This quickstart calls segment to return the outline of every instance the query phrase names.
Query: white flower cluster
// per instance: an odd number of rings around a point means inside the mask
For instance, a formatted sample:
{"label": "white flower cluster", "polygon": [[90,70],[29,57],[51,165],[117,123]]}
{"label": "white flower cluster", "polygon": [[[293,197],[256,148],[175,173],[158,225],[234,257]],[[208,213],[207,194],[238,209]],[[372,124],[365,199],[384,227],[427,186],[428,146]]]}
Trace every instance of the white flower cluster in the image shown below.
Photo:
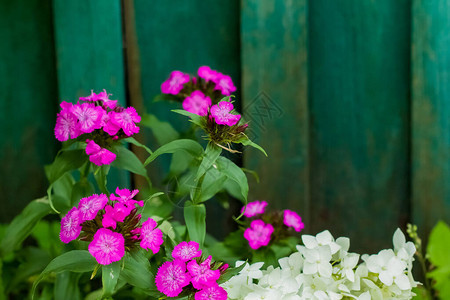
{"label": "white flower cluster", "polygon": [[[375,255],[362,255],[361,258],[363,262],[359,264],[360,255],[348,252],[350,243],[348,238],[342,237],[335,240],[329,231],[324,231],[315,236],[303,235],[302,240],[305,246],[297,245],[297,252],[279,260],[280,267],[269,266],[266,270],[260,270],[264,263],[260,262],[251,265],[247,263],[239,273],[221,286],[227,291],[229,299],[249,300],[264,299],[298,300],[307,299],[327,300],[350,299],[366,300],[389,299],[411,299],[415,294],[410,290],[417,285],[412,276],[412,263],[414,259],[415,247],[412,242],[406,242],[405,236],[398,228],[393,237],[394,249],[383,250]],[[244,262],[240,261],[235,264],[240,267]]]}

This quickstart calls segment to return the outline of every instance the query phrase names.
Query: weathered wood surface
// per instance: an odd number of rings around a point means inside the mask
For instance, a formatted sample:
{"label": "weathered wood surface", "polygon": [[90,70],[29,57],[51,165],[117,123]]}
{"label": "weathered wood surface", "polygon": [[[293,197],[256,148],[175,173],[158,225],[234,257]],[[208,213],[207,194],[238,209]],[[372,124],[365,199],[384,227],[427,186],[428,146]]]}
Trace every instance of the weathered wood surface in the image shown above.
{"label": "weathered wood surface", "polygon": [[0,1],[0,131],[1,135],[0,148],[0,222],[8,222],[21,211],[24,206],[34,199],[44,195],[47,187],[47,181],[44,174],[43,165],[51,162],[57,150],[53,132],[53,128],[56,115],[56,107],[57,95],[54,56],[51,0],[20,0],[18,1]]}
{"label": "weathered wood surface", "polygon": [[[20,0],[0,2],[0,125],[2,136],[0,148],[0,192],[4,209],[0,210],[0,221],[6,222],[32,199],[45,193],[47,184],[42,166],[50,162],[59,146],[53,136],[53,128],[59,101],[76,101],[79,97],[104,88],[122,102],[154,114],[180,129],[186,126],[186,118],[168,111],[175,105],[151,101],[160,91],[160,85],[173,69],[194,73],[200,65],[207,65],[231,76],[238,87],[237,102],[242,101],[242,109],[250,124],[249,136],[268,150],[269,159],[254,150],[245,150],[243,166],[259,171],[261,184],[251,181],[250,200],[268,200],[273,208],[297,210],[307,222],[306,231],[315,233],[328,227],[334,235],[351,236],[354,250],[367,251],[389,246],[393,230],[411,220],[426,234],[439,218],[450,221],[450,108],[449,96],[450,44],[447,36],[450,31],[450,1],[444,0],[371,0],[227,1],[201,1],[89,0]],[[226,231],[229,220],[213,201],[208,206],[208,231],[221,235]],[[163,157],[149,168],[153,182],[159,182],[168,165],[168,157]],[[129,177],[120,172],[109,182],[110,186],[124,186],[130,183]],[[148,129],[142,131],[142,140],[152,149],[159,147]],[[135,14],[128,15],[131,6]]]}
{"label": "weathered wood surface", "polygon": [[[122,105],[126,105],[125,92],[124,61],[122,45],[122,27],[121,4],[120,0],[98,0],[94,1],[86,0],[53,0],[56,57],[57,65],[59,100],[76,102],[80,96],[87,96],[93,90],[97,93],[104,89],[113,95],[110,99],[118,99]],[[107,185],[114,190],[116,186],[124,187],[129,185],[129,175],[125,172],[112,169]]]}
{"label": "weathered wood surface", "polygon": [[450,223],[450,82],[450,1],[436,1],[414,0],[412,11],[412,119],[412,139],[412,220],[417,224],[423,236],[429,233],[431,228],[441,219]]}
{"label": "weathered wood surface", "polygon": [[[199,66],[208,65],[213,68],[231,76],[239,88],[240,77],[239,30],[239,0],[203,1],[199,0],[191,1],[178,0],[174,1],[153,1],[151,5],[145,0],[134,0],[134,6],[138,49],[140,64],[141,90],[144,106],[148,112],[157,116],[160,120],[169,121],[179,130],[185,130],[189,125],[185,117],[170,112],[170,108],[180,108],[180,105],[172,105],[165,102],[152,103],[154,96],[160,93],[160,84],[169,77],[171,71],[178,70],[196,75]],[[215,201],[211,201],[206,204],[208,231],[220,236],[224,234],[230,219],[223,216],[224,212]],[[163,174],[167,171],[169,163],[169,157],[160,157],[157,162],[151,164],[149,170],[152,180],[156,183],[161,182]],[[152,149],[159,147],[149,130],[144,130],[143,141]],[[182,206],[175,210],[178,215],[182,215]]]}
{"label": "weathered wood surface", "polygon": [[310,179],[312,232],[328,229],[337,236],[349,236],[355,249],[367,251],[391,246],[391,237],[397,226],[405,224],[409,216],[409,107],[410,69],[409,64],[410,42],[410,2],[406,0],[394,1],[320,1],[310,1],[309,95],[310,107]]}
{"label": "weathered wood surface", "polygon": [[259,151],[251,149],[245,150],[244,163],[245,167],[257,171],[260,177],[260,184],[251,181],[250,200],[267,200],[272,208],[282,209],[287,208],[297,210],[308,222],[309,218],[309,138],[308,129],[309,123],[307,95],[308,69],[307,71],[308,57],[308,5],[307,1],[255,1],[242,1],[241,19],[242,89],[244,104],[244,115],[250,122],[250,137],[265,148],[269,157],[264,157]]}

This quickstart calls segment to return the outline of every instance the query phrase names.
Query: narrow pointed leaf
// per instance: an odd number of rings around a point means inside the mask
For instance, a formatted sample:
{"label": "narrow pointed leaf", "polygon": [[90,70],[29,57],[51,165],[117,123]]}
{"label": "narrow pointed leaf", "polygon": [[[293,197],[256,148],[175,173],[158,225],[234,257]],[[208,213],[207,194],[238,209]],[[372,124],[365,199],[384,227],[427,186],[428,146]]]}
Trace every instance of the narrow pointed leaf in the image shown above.
{"label": "narrow pointed leaf", "polygon": [[199,178],[205,174],[212,166],[220,155],[222,151],[222,149],[214,144],[212,143],[208,143],[201,163],[198,169],[195,180],[199,180]]}
{"label": "narrow pointed leaf", "polygon": [[95,259],[88,251],[84,250],[72,250],[61,255],[52,260],[36,280],[33,285],[31,293],[33,297],[37,286],[41,280],[47,276],[52,273],[59,273],[64,271],[79,272],[89,272],[93,270],[97,264]]}
{"label": "narrow pointed leaf", "polygon": [[52,210],[46,197],[44,197],[33,201],[27,205],[21,213],[17,216],[12,221],[7,228],[4,236],[0,243],[0,253],[3,258],[10,253],[22,243],[31,233],[33,229],[40,219],[49,214]]}
{"label": "narrow pointed leaf", "polygon": [[153,153],[144,163],[145,166],[153,161],[159,156],[163,154],[174,153],[179,151],[183,151],[188,153],[194,157],[200,157],[203,153],[203,147],[197,142],[193,140],[187,139],[182,139],[178,140],[175,140],[169,143],[162,146],[155,151]]}
{"label": "narrow pointed leaf", "polygon": [[109,297],[113,295],[116,286],[120,275],[121,267],[121,261],[117,261],[119,262],[115,262],[108,265],[102,266],[102,277],[103,293],[103,297]]}
{"label": "narrow pointed leaf", "polygon": [[189,235],[191,241],[196,241],[202,247],[205,239],[206,231],[206,212],[204,204],[194,204],[190,201],[186,201],[184,209],[184,216],[186,225]]}

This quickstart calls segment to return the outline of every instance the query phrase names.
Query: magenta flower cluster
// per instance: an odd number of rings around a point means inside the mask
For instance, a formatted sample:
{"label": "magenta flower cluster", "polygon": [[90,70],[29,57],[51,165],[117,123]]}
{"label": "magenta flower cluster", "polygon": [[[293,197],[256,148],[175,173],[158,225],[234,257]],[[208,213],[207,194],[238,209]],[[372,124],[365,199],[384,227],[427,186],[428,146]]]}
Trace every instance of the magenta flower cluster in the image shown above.
{"label": "magenta flower cluster", "polygon": [[[255,201],[249,203],[241,209],[241,213],[248,218],[252,218],[250,225],[244,232],[244,237],[248,242],[250,247],[255,250],[261,247],[266,246],[270,243],[272,236],[275,230],[274,226],[269,222],[264,222],[263,219],[273,220],[273,222],[277,227],[277,215],[265,215],[265,209],[268,204],[266,201]],[[283,210],[283,226],[288,228],[293,228],[296,232],[300,232],[304,227],[301,217],[295,212],[290,210]],[[279,231],[283,230],[285,228],[279,228]]]}
{"label": "magenta flower cluster", "polygon": [[84,97],[80,97],[78,103],[74,104],[63,101],[60,105],[62,110],[58,113],[54,131],[56,139],[60,141],[65,141],[83,136],[87,143],[86,152],[91,162],[99,166],[110,163],[115,160],[116,156],[113,152],[98,144],[107,144],[106,140],[110,138],[111,142],[120,138],[127,137],[139,132],[139,127],[135,124],[140,122],[141,118],[133,107],[124,108],[117,105],[117,100],[108,99],[110,95],[104,90],[97,94],[92,91],[90,96]]}
{"label": "magenta flower cluster", "polygon": [[221,275],[229,266],[225,264],[221,265],[217,268],[211,264],[212,257],[210,256],[202,261],[202,252],[199,248],[199,244],[193,241],[187,242],[183,241],[173,248],[172,254],[173,260],[164,262],[158,269],[155,279],[156,286],[159,291],[169,297],[175,297],[181,294],[185,290],[194,294],[195,300],[205,300],[210,299],[223,300],[227,300],[227,294],[225,290],[218,285],[217,281]]}
{"label": "magenta flower cluster", "polygon": [[104,194],[94,195],[81,199],[77,207],[73,207],[61,220],[60,240],[66,244],[80,237],[80,240],[89,241],[88,251],[92,254],[99,264],[107,265],[113,262],[121,260],[127,250],[128,252],[138,245],[145,250],[151,249],[154,254],[158,252],[163,241],[163,235],[161,230],[157,228],[157,223],[153,219],[149,218],[140,225],[141,215],[137,213],[136,204],[139,208],[143,206],[143,201],[138,201],[133,199],[139,190],[118,189],[114,192],[118,195],[112,194],[109,198]]}
{"label": "magenta flower cluster", "polygon": [[211,91],[208,89],[211,85],[213,90],[220,92],[220,97],[225,96],[230,96],[236,89],[230,76],[226,75],[214,70],[207,66],[203,66],[198,69],[198,77],[188,75],[179,71],[173,71],[168,79],[162,83],[161,88],[162,93],[166,94],[179,95],[183,91],[187,94],[182,97],[184,99],[182,103],[183,109],[194,114],[201,116],[207,116],[209,112],[211,117],[217,124],[222,125],[232,126],[237,124],[242,117],[238,114],[233,114],[234,107],[232,103],[228,101],[222,101],[216,104],[212,105],[212,98],[205,93]]}

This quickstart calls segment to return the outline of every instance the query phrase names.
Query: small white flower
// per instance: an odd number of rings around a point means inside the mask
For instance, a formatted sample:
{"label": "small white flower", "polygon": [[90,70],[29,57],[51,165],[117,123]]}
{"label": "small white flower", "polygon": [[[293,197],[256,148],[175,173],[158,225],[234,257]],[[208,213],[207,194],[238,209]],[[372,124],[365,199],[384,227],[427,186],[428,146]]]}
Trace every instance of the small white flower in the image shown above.
{"label": "small white flower", "polygon": [[318,273],[322,276],[327,278],[331,277],[332,273],[332,265],[330,264],[331,256],[331,251],[329,245],[324,245],[326,246],[321,246],[315,249],[306,249],[304,255],[305,257],[304,268],[303,272],[306,274],[313,274]]}
{"label": "small white flower", "polygon": [[302,240],[306,248],[310,249],[314,249],[319,247],[322,246],[328,245],[329,246],[331,250],[331,254],[335,253],[339,250],[341,246],[340,246],[335,242],[333,237],[329,231],[325,230],[316,235],[315,237],[310,235],[304,235],[302,236]]}
{"label": "small white flower", "polygon": [[347,278],[352,282],[355,282],[355,274],[353,269],[355,268],[358,263],[359,259],[359,254],[351,253],[350,253],[346,255],[348,256],[343,257],[341,262],[340,265],[341,269],[340,273]]}
{"label": "small white flower", "polygon": [[[264,264],[264,262],[258,262],[251,265],[247,264],[249,263],[244,263],[246,264],[242,270],[241,269],[240,274],[244,274],[250,278],[253,279],[258,279],[262,277],[263,275],[262,271],[260,270],[261,268]],[[242,261],[237,261],[236,263],[236,267],[237,267],[241,266],[244,262]]]}

